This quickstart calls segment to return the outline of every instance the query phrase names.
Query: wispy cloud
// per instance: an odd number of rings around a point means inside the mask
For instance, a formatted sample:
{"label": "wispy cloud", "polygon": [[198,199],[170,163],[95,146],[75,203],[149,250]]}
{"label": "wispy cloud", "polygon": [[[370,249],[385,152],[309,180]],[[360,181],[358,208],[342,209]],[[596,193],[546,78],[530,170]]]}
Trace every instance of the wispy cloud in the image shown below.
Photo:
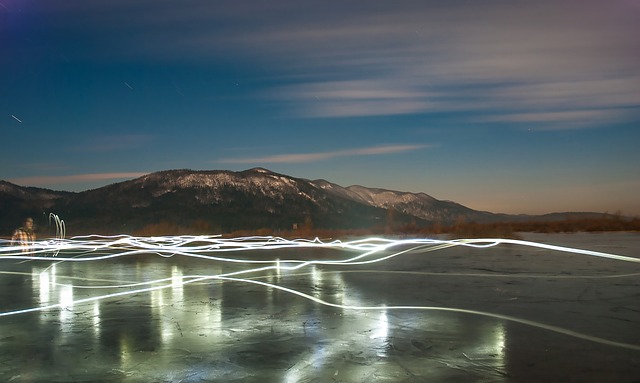
{"label": "wispy cloud", "polygon": [[134,172],[125,172],[121,173],[103,173],[83,174],[60,176],[32,176],[9,179],[8,181],[16,184],[29,186],[34,185],[56,185],[72,183],[85,182],[101,181],[120,180],[140,177],[148,173]]}
{"label": "wispy cloud", "polygon": [[121,44],[104,44],[118,51],[103,51],[108,57],[142,55],[156,59],[191,58],[218,60],[220,54],[277,69],[278,76],[286,76],[287,86],[274,87],[266,96],[283,103],[286,113],[296,117],[346,117],[396,115],[450,111],[501,111],[505,113],[527,113],[550,106],[552,112],[559,113],[596,107],[617,108],[640,106],[637,90],[640,86],[637,37],[640,33],[637,10],[630,0],[542,0],[527,2],[492,0],[477,2],[432,2],[420,0],[397,2],[366,1],[368,6],[349,5],[342,1],[301,2],[294,0],[261,2],[227,1],[213,4],[204,0],[193,0],[188,7],[162,6],[151,0],[140,0],[134,8],[125,0],[106,2],[66,2],[47,6],[60,12],[97,15],[91,22],[102,26],[120,25],[128,39]]}
{"label": "wispy cloud", "polygon": [[[238,44],[269,54],[272,60],[291,57],[297,58],[280,64],[299,76],[293,84],[273,90],[271,97],[288,103],[291,112],[298,117],[346,117],[430,113],[442,111],[528,113],[545,108],[561,117],[561,121],[544,120],[549,129],[593,127],[592,121],[584,120],[585,115],[575,114],[572,122],[565,119],[572,111],[593,108],[620,108],[615,111],[604,113],[612,118],[598,121],[603,127],[630,118],[621,108],[640,106],[639,92],[640,80],[634,35],[640,34],[640,28],[615,14],[628,6],[615,0],[611,5],[593,1],[563,3],[567,8],[575,7],[571,21],[557,13],[558,2],[541,1],[524,5],[489,1],[480,6],[435,6],[418,2],[391,10],[384,15],[366,12],[333,19],[330,25],[308,22],[304,26],[295,21],[273,25],[261,33],[237,33],[230,38]],[[335,81],[334,73],[340,73],[341,80]],[[587,25],[600,25],[589,29]]]}
{"label": "wispy cloud", "polygon": [[417,113],[429,110],[432,97],[427,91],[405,84],[399,79],[393,82],[379,79],[328,81],[298,84],[274,89],[267,93],[266,97],[291,103],[295,109],[294,113],[299,117],[348,117],[386,115],[396,115]]}
{"label": "wispy cloud", "polygon": [[252,163],[301,163],[327,160],[340,157],[381,155],[406,152],[432,147],[432,145],[426,145],[387,145],[364,148],[355,148],[336,151],[309,153],[296,153],[246,158],[226,158],[217,160],[216,162],[225,163],[247,164]]}
{"label": "wispy cloud", "polygon": [[629,117],[629,111],[625,109],[595,109],[597,110],[557,111],[546,112],[546,111],[523,113],[510,113],[478,118],[475,119],[479,121],[498,122],[512,124],[520,124],[535,130],[570,130],[592,128],[598,127],[624,121]]}

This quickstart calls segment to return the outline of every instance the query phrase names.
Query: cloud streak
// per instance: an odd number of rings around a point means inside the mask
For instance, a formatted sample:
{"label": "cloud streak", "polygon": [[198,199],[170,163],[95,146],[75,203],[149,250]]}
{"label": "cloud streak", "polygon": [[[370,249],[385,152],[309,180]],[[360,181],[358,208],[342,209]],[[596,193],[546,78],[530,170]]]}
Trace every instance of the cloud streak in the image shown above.
{"label": "cloud streak", "polygon": [[261,163],[301,163],[321,161],[342,157],[382,155],[407,152],[432,147],[432,145],[426,145],[387,145],[364,148],[358,148],[335,151],[308,153],[297,153],[246,158],[226,158],[218,160],[215,162],[240,164]]}
{"label": "cloud streak", "polygon": [[[614,109],[598,113],[611,118],[598,120],[600,126],[610,126],[629,119],[629,114],[621,108],[639,107],[640,73],[635,36],[640,32],[639,27],[620,15],[627,5],[616,1],[607,4],[593,1],[563,3],[563,12],[558,14],[558,2],[541,1],[524,5],[489,0],[482,7],[436,6],[409,2],[385,15],[365,12],[333,19],[329,25],[307,21],[291,21],[269,26],[261,33],[236,33],[229,38],[236,44],[264,54],[262,59],[271,60],[297,75],[295,83],[272,90],[270,98],[288,103],[291,113],[297,117],[348,117],[436,113],[450,111],[519,114],[537,113],[542,110],[558,116],[558,121],[546,117],[540,124],[548,124],[547,129],[574,129],[595,127],[585,114],[574,113],[572,122],[565,118],[574,111],[593,108]],[[573,9],[570,21],[563,16],[568,9]],[[297,58],[280,63],[280,58]],[[334,73],[340,73],[342,78],[336,81]],[[603,28],[587,28],[596,24]]]}
{"label": "cloud streak", "polygon": [[545,112],[545,111],[522,113],[515,113],[495,115],[476,119],[482,121],[524,125],[535,130],[569,130],[576,129],[595,128],[617,122],[624,122],[629,116],[629,111],[622,109],[596,109],[592,110],[560,111]]}
{"label": "cloud streak", "polygon": [[[456,1],[434,2],[411,0],[395,3],[372,0],[361,6],[330,0],[308,4],[293,0],[279,0],[262,3],[239,1],[223,1],[217,4],[202,0],[192,0],[187,7],[148,0],[140,0],[135,8],[123,0],[98,4],[66,1],[51,7],[51,11],[94,14],[98,25],[120,25],[128,39],[120,44],[109,44],[108,56],[166,58],[209,58],[214,62],[224,55],[277,69],[279,74],[290,79],[287,86],[278,86],[262,93],[263,97],[283,102],[285,113],[293,117],[318,118],[344,118],[393,115],[425,114],[453,111],[490,113],[498,109],[505,114],[534,113],[538,107],[561,116],[571,111],[592,108],[640,107],[637,90],[640,86],[637,37],[640,33],[636,10],[625,0],[583,0],[519,2],[488,0],[480,4]],[[576,114],[574,122],[545,120],[550,127],[593,127]],[[600,121],[604,125],[617,124],[622,115],[611,115],[612,119]]]}

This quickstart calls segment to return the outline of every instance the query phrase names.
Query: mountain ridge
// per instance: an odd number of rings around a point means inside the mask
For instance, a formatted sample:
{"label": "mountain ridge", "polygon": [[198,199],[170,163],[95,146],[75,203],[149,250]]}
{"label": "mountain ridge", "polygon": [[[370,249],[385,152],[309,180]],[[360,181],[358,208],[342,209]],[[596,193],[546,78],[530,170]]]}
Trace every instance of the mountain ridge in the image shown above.
{"label": "mountain ridge", "polygon": [[[186,228],[197,222],[216,231],[255,230],[262,228],[287,229],[302,225],[325,229],[356,229],[404,225],[427,226],[435,223],[450,224],[460,220],[481,223],[531,219],[532,215],[508,215],[474,210],[455,202],[439,200],[423,192],[415,193],[355,185],[344,187],[323,179],[312,180],[293,177],[258,167],[241,171],[176,169],[150,173],[137,178],[79,192],[56,191],[42,188],[17,186],[6,181],[0,181],[0,230],[7,233],[25,216],[44,217],[53,212],[65,220],[69,232],[132,233],[157,222],[168,222]],[[559,217],[566,213],[554,213]],[[594,213],[570,213],[575,214],[598,214]]]}

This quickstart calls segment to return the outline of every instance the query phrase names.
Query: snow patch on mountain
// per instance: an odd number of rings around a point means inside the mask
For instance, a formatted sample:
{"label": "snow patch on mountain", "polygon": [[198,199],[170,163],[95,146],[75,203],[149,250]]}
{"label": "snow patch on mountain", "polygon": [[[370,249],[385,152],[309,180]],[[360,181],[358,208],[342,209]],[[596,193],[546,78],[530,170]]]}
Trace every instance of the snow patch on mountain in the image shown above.
{"label": "snow patch on mountain", "polygon": [[311,201],[315,201],[314,197],[300,190],[301,186],[296,179],[271,172],[261,168],[257,168],[241,172],[217,171],[171,171],[155,173],[144,176],[137,180],[141,188],[152,188],[152,197],[157,197],[183,189],[190,189],[198,192],[198,201],[202,203],[211,203],[220,200],[220,191],[227,189],[232,189],[252,195],[260,195],[279,200],[283,200],[292,195],[300,195]]}

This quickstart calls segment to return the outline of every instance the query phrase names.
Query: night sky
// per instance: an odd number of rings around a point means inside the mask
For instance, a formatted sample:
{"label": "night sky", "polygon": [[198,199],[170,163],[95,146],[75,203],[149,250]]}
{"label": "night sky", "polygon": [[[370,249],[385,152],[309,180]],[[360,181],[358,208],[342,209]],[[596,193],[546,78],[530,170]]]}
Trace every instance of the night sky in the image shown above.
{"label": "night sky", "polygon": [[166,169],[243,170],[258,166],[296,177],[327,180],[344,186],[355,185],[425,193],[476,209],[496,212],[537,214],[558,211],[621,212],[640,216],[640,0],[428,1],[185,0],[181,1],[147,0],[70,1],[0,0],[0,178],[21,185],[80,191]]}

